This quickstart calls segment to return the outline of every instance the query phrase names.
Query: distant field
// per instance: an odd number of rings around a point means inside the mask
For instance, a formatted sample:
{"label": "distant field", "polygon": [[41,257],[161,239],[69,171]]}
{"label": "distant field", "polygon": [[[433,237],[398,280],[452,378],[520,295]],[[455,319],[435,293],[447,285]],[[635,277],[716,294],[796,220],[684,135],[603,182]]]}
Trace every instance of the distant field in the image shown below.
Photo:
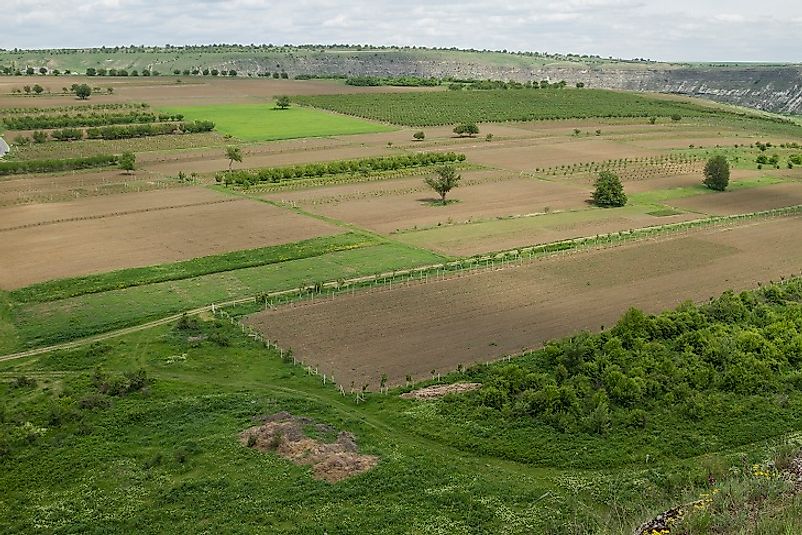
{"label": "distant field", "polygon": [[430,126],[472,121],[479,122],[521,121],[597,117],[646,117],[651,116],[666,117],[676,114],[687,117],[705,116],[715,113],[709,108],[689,103],[651,97],[639,94],[587,89],[578,90],[566,89],[545,89],[541,90],[523,89],[525,90],[458,91],[394,94],[385,93],[344,95],[300,96],[294,99],[301,104],[330,110],[345,114],[410,126]]}
{"label": "distant field", "polygon": [[216,123],[218,131],[245,141],[266,141],[310,137],[387,132],[394,128],[357,119],[306,108],[294,107],[284,110],[275,109],[271,103],[264,104],[224,105],[168,108],[170,112],[183,114],[187,120],[209,120]]}

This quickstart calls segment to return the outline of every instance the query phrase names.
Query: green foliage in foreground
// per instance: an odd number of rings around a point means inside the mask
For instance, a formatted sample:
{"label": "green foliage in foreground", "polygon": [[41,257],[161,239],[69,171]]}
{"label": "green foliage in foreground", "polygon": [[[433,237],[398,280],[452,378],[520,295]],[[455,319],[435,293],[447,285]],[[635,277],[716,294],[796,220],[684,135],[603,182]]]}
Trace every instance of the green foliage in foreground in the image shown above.
{"label": "green foliage in foreground", "polygon": [[370,93],[295,97],[294,100],[303,104],[355,116],[409,126],[429,126],[460,123],[543,120],[547,119],[670,116],[678,113],[690,117],[706,116],[726,113],[690,103],[655,98],[639,94],[592,89],[573,90],[563,89],[547,89],[536,91],[525,90],[458,91],[407,93]]}
{"label": "green foliage in foreground", "polygon": [[41,160],[13,161],[0,161],[0,176],[27,173],[36,173],[59,172],[111,166],[117,164],[117,157],[113,155],[99,155],[90,157],[80,158]]}
{"label": "green foliage in foreground", "polygon": [[11,297],[19,302],[43,302],[54,301],[87,294],[116,290],[160,282],[188,279],[205,275],[313,257],[333,252],[359,248],[378,244],[377,239],[353,232],[330,237],[318,237],[298,242],[256,249],[238,251],[167,264],[137,268],[131,268],[101,274],[43,282],[10,292]]}
{"label": "green foliage in foreground", "polygon": [[552,343],[512,363],[480,366],[465,372],[465,378],[484,383],[479,392],[446,400],[414,419],[416,425],[461,448],[543,465],[602,467],[656,459],[685,458],[716,449],[732,448],[798,429],[802,426],[802,278],[791,282],[741,294],[727,293],[703,306],[688,304],[656,316],[648,316],[636,310],[629,311],[614,328],[598,334],[582,334]]}
{"label": "green foliage in foreground", "polygon": [[[0,485],[3,489],[0,532],[28,532],[31,525],[44,532],[156,533],[205,530],[216,533],[238,532],[304,534],[322,531],[343,534],[451,533],[462,534],[595,534],[628,533],[645,518],[698,494],[712,472],[718,479],[740,462],[738,453],[666,464],[653,459],[644,470],[637,466],[595,472],[539,468],[453,447],[451,439],[431,439],[431,429],[421,429],[417,422],[452,401],[410,402],[393,395],[368,395],[368,402],[358,405],[263,347],[228,324],[190,320],[79,349],[0,364]],[[236,434],[253,424],[255,417],[286,411],[353,433],[361,451],[381,457],[374,470],[334,485],[312,479],[309,468],[299,467],[271,453],[261,453],[239,445]],[[471,432],[484,440],[495,425],[491,420],[472,424]],[[555,447],[570,447],[577,434],[554,435]],[[532,444],[518,443],[523,451],[537,445],[539,428],[530,429]],[[748,449],[750,463],[764,458],[763,447]]]}
{"label": "green foliage in foreground", "polygon": [[466,158],[464,154],[449,152],[425,152],[396,156],[376,157],[279,167],[250,170],[223,171],[216,175],[217,182],[222,182],[227,185],[234,184],[247,186],[263,182],[275,183],[289,180],[311,178],[347,173],[361,173],[365,174],[434,165],[440,163],[463,162]]}

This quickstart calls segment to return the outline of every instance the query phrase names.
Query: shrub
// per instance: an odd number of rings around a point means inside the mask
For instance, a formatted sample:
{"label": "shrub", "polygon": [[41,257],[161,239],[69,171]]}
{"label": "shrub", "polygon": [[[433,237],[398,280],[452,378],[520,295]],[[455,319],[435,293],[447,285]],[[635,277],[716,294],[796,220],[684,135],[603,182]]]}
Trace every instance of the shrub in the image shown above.
{"label": "shrub", "polygon": [[593,203],[598,206],[603,207],[620,207],[626,205],[627,201],[627,197],[625,193],[619,176],[610,171],[602,171],[595,183],[595,189],[592,195]]}
{"label": "shrub", "polygon": [[425,139],[425,133],[422,131],[418,131],[413,134],[413,139],[417,141],[421,141]]}
{"label": "shrub", "polygon": [[470,137],[479,134],[479,130],[478,126],[474,123],[463,123],[458,125],[454,127],[453,132],[461,137],[466,135]]}
{"label": "shrub", "polygon": [[702,183],[709,188],[718,191],[725,191],[728,185],[730,176],[730,167],[726,158],[722,155],[717,155],[710,158],[706,164],[704,170],[705,179]]}

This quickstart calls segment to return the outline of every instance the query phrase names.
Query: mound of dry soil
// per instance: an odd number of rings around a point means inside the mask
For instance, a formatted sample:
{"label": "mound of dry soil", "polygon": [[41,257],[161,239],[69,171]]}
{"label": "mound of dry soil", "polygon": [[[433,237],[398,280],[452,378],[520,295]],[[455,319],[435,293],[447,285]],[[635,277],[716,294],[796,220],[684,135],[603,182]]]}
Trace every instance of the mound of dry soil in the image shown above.
{"label": "mound of dry soil", "polygon": [[445,385],[435,385],[405,393],[400,396],[403,399],[427,400],[439,398],[452,393],[457,394],[477,390],[482,386],[481,383],[456,383]]}
{"label": "mound of dry soil", "polygon": [[261,425],[251,427],[240,433],[240,442],[247,447],[252,447],[263,452],[272,451],[298,465],[311,466],[314,477],[332,484],[352,476],[368,471],[378,463],[379,458],[371,455],[360,454],[354,437],[351,433],[340,431],[335,441],[330,443],[323,442],[307,436],[305,432],[305,426],[314,426],[315,430],[321,433],[328,433],[336,431],[329,425],[316,423],[310,418],[296,417],[286,412],[281,412],[261,419]]}

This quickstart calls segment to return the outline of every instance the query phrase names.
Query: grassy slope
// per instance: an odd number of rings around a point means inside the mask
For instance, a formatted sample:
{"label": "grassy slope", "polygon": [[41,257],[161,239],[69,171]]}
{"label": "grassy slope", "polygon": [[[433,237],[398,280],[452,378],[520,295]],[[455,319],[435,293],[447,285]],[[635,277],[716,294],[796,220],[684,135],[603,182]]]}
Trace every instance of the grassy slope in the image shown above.
{"label": "grassy slope", "polygon": [[[445,440],[424,437],[433,433],[426,416],[436,413],[438,404],[408,402],[393,396],[370,395],[367,403],[358,405],[262,348],[231,327],[204,325],[205,333],[219,333],[230,345],[222,347],[209,341],[193,343],[163,327],[93,347],[0,364],[0,393],[5,417],[0,423],[0,484],[4,490],[0,500],[8,514],[0,516],[0,530],[12,532],[35,525],[44,531],[97,530],[106,533],[147,533],[207,530],[211,532],[318,533],[493,533],[626,533],[652,512],[667,508],[683,493],[705,483],[710,466],[717,475],[738,459],[736,452],[699,461],[652,461],[646,470],[636,464],[611,470],[587,471],[536,467],[454,448]],[[371,472],[335,485],[312,480],[308,471],[272,454],[261,454],[238,445],[236,433],[252,425],[252,417],[286,410],[354,433],[361,451],[380,456],[380,465]],[[89,376],[97,366],[112,374],[142,368],[156,381],[147,392],[109,399],[109,408],[81,408],[79,400],[98,398]],[[12,388],[10,380],[23,374],[38,378],[36,387]],[[571,435],[556,435],[553,439],[571,445]],[[480,437],[487,421],[472,430]]]}
{"label": "grassy slope", "polygon": [[187,120],[209,120],[215,122],[218,131],[246,141],[268,141],[273,140],[380,132],[390,131],[392,128],[355,118],[342,116],[310,109],[294,107],[284,110],[275,109],[269,102],[263,105],[224,105],[168,108],[166,111],[183,114]]}

